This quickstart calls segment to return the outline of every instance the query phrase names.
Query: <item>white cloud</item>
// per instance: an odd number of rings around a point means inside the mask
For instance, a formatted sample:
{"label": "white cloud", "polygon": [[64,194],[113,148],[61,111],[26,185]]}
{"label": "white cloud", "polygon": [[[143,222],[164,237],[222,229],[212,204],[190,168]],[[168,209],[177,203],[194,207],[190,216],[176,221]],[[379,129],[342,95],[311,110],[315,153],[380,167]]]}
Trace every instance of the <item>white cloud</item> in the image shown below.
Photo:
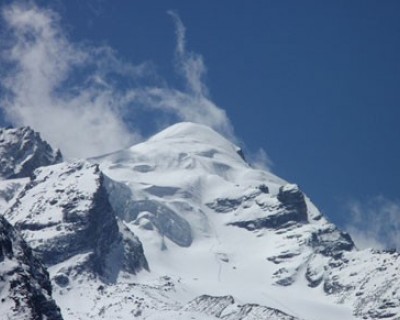
{"label": "white cloud", "polygon": [[233,128],[229,119],[225,111],[214,103],[209,96],[209,91],[203,79],[206,72],[206,68],[202,56],[186,49],[186,30],[181,20],[176,12],[172,11],[167,12],[172,18],[175,24],[176,36],[177,40],[176,47],[176,70],[185,82],[185,90],[182,91],[174,89],[158,88],[151,88],[145,92],[144,100],[152,107],[170,111],[177,115],[180,119],[205,124],[219,131],[232,140],[236,140],[233,133]]}
{"label": "white cloud", "polygon": [[250,161],[253,166],[254,167],[258,169],[269,171],[271,171],[271,167],[273,166],[273,162],[272,161],[266,152],[263,148],[259,148],[256,153],[250,154]]}
{"label": "white cloud", "polygon": [[[145,114],[146,121],[153,121],[152,126],[159,130],[177,121],[190,121],[207,125],[223,134],[228,138],[237,143],[231,123],[225,111],[213,102],[204,81],[206,69],[202,56],[186,49],[186,29],[176,12],[169,12],[175,25],[176,35],[175,68],[184,85],[182,89],[169,86],[161,76],[155,73],[151,63],[133,65],[120,59],[111,47],[103,46],[91,46],[71,41],[62,27],[61,18],[56,12],[33,5],[14,4],[2,7],[2,17],[8,29],[0,39],[1,61],[3,67],[0,82],[5,93],[0,99],[0,105],[8,120],[15,126],[28,125],[38,131],[54,146],[59,147],[67,158],[95,156],[123,148],[141,140],[141,115]],[[255,158],[255,166],[267,168],[270,161],[262,149]]]}
{"label": "white cloud", "polygon": [[134,142],[138,135],[128,130],[118,109],[124,93],[107,85],[106,75],[123,70],[135,76],[143,72],[143,67],[122,66],[120,62],[109,48],[91,48],[71,43],[60,27],[59,17],[54,11],[41,9],[35,6],[12,5],[3,8],[2,15],[9,29],[8,48],[2,48],[2,61],[8,63],[7,73],[2,77],[2,83],[8,94],[2,98],[2,106],[6,114],[14,125],[28,125],[39,131],[53,144],[61,148],[64,153],[71,157],[83,157],[114,150]]}
{"label": "white cloud", "polygon": [[202,56],[192,52],[188,52],[186,49],[186,29],[177,13],[173,11],[169,11],[168,14],[172,17],[175,24],[176,30],[177,43],[176,47],[177,67],[183,76],[187,81],[187,86],[190,91],[197,96],[204,97],[208,96],[208,91],[202,79],[206,72],[206,68],[204,64]]}
{"label": "white cloud", "polygon": [[377,249],[400,249],[400,202],[388,199],[382,196],[378,196],[370,199],[364,202],[356,201],[352,201],[347,205],[348,219],[346,229],[351,235],[353,239],[359,248],[364,248],[371,247]]}

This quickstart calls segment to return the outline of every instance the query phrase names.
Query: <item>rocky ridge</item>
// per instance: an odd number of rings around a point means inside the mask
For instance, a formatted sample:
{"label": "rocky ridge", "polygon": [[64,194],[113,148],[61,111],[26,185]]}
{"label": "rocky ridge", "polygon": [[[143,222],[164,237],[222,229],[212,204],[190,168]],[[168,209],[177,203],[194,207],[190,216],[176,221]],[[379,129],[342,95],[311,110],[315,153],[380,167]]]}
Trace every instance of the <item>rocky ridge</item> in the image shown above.
{"label": "rocky ridge", "polygon": [[0,179],[11,179],[25,177],[29,177],[36,168],[57,163],[62,161],[62,156],[60,150],[55,150],[45,141],[40,136],[40,134],[27,127],[20,128],[0,128]]}
{"label": "rocky ridge", "polygon": [[52,287],[47,270],[33,254],[32,251],[15,229],[8,223],[4,217],[0,216],[0,303],[1,317],[4,319],[47,319],[62,320],[61,312],[52,297]]}
{"label": "rocky ridge", "polygon": [[34,252],[47,266],[53,266],[80,255],[82,260],[75,267],[106,277],[111,273],[115,272],[116,262],[110,261],[110,256],[117,255],[121,259],[119,267],[134,274],[143,268],[148,269],[147,261],[144,256],[140,241],[125,227],[122,221],[118,221],[108,201],[108,196],[103,184],[104,178],[97,165],[81,162],[64,163],[40,168],[34,171],[32,179],[22,192],[13,206],[5,213],[5,217],[19,230],[24,238],[28,241]]}

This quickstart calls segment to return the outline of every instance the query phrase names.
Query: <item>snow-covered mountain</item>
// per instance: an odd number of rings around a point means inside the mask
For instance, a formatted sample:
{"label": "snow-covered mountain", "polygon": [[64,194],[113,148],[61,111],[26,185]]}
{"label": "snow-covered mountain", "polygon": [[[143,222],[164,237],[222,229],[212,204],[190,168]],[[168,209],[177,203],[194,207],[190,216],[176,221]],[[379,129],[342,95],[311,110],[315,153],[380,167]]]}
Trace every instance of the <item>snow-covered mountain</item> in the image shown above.
{"label": "snow-covered mountain", "polygon": [[[253,168],[245,161],[239,148],[208,127],[191,123],[179,123],[128,149],[84,161],[68,162],[37,168],[28,178],[0,181],[0,208],[49,271],[54,297],[64,319],[224,319],[232,320],[281,319],[327,320],[332,319],[400,319],[400,304],[399,253],[357,249],[349,235],[339,230],[324,217],[297,185],[289,183],[268,172]],[[6,306],[0,302],[0,312]],[[17,159],[10,154],[8,159]]]}

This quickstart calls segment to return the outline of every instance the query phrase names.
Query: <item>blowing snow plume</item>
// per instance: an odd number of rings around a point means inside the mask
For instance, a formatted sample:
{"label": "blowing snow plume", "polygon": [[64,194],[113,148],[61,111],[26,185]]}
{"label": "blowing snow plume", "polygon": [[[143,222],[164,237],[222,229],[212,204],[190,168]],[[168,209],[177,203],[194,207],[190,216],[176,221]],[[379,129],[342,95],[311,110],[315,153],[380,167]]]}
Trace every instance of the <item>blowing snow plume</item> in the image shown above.
{"label": "blowing snow plume", "polygon": [[400,201],[391,199],[381,196],[377,196],[363,202],[353,200],[347,204],[347,211],[348,213],[346,229],[352,236],[356,244],[362,249],[370,247],[377,249],[400,249]]}
{"label": "blowing snow plume", "polygon": [[233,139],[233,132],[230,122],[223,110],[210,100],[207,89],[202,79],[205,72],[205,67],[201,56],[187,51],[185,45],[185,28],[176,13],[170,13],[175,23],[177,36],[176,59],[176,70],[185,82],[185,88],[181,90],[162,85],[157,81],[150,63],[134,65],[121,60],[111,48],[106,46],[95,47],[72,42],[62,28],[59,15],[54,11],[33,5],[14,5],[2,7],[2,17],[7,31],[2,33],[1,61],[3,65],[1,81],[3,92],[0,103],[7,120],[16,126],[29,125],[39,132],[53,145],[60,148],[67,157],[87,157],[102,154],[126,147],[141,140],[140,124],[136,123],[132,115],[145,111],[154,113],[153,117],[155,122],[160,113],[180,121],[191,121],[207,125]]}

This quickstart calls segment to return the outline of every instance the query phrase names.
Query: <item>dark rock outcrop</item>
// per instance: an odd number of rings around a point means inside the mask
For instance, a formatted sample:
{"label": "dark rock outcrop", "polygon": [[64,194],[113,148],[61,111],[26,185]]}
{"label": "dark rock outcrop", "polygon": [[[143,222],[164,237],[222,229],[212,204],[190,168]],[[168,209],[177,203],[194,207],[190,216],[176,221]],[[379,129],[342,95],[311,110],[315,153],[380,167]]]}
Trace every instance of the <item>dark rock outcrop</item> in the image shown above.
{"label": "dark rock outcrop", "polygon": [[234,298],[231,296],[218,296],[220,297],[205,295],[201,295],[188,303],[183,309],[186,311],[194,311],[199,312],[216,317],[220,317],[223,311],[229,306],[234,304]]}
{"label": "dark rock outcrop", "polygon": [[43,319],[62,320],[60,310],[51,296],[52,289],[47,270],[45,268],[33,254],[31,249],[14,228],[8,223],[4,217],[0,216],[0,295],[1,299],[0,306],[0,313],[2,318],[7,319]]}
{"label": "dark rock outcrop", "polygon": [[34,170],[39,167],[44,166],[51,165],[62,161],[62,156],[60,150],[53,150],[49,144],[40,137],[40,134],[27,127],[24,127],[16,129],[0,129],[0,178],[7,179],[26,177],[31,176]]}
{"label": "dark rock outcrop", "polygon": [[288,184],[279,188],[279,192],[277,196],[278,199],[281,203],[287,214],[292,216],[295,221],[299,222],[306,223],[308,219],[307,210],[307,206],[302,192],[297,185]]}
{"label": "dark rock outcrop", "polygon": [[220,213],[225,213],[232,212],[238,209],[241,204],[242,204],[244,200],[241,196],[241,198],[232,198],[234,199],[226,198],[218,198],[212,202],[207,204],[207,206],[215,211],[215,212]]}
{"label": "dark rock outcrop", "polygon": [[[246,229],[250,231],[261,229],[273,229],[278,230],[286,228],[288,229],[308,222],[308,211],[304,196],[303,194],[297,185],[287,184],[287,185],[280,187],[277,197],[279,205],[270,212],[268,206],[264,207],[262,204],[258,204],[266,213],[264,217],[260,217],[249,220],[243,219],[228,224]],[[246,201],[253,200],[262,193],[269,194],[269,188],[261,184],[255,193],[236,199],[226,199],[217,198],[214,202],[207,204],[208,207],[220,213],[226,213],[235,211]]]}
{"label": "dark rock outcrop", "polygon": [[288,320],[299,320],[299,319],[276,309],[255,304],[249,304],[239,305],[235,304],[235,299],[231,296],[216,296],[202,295],[189,302],[183,309],[185,311],[194,311],[225,320],[251,320],[255,319]]}
{"label": "dark rock outcrop", "polygon": [[294,211],[281,211],[274,214],[269,215],[264,218],[257,219],[245,221],[239,221],[230,223],[228,224],[239,227],[244,228],[250,231],[260,229],[273,229],[278,230],[284,228],[289,228],[303,222],[302,219],[299,219],[298,213]]}
{"label": "dark rock outcrop", "polygon": [[[110,273],[110,268],[115,277],[116,268],[135,273],[143,268],[148,269],[142,246],[139,240],[131,231],[118,222],[114,212],[108,200],[108,195],[104,185],[104,178],[97,166],[86,162],[77,162],[73,163],[65,163],[41,168],[35,171],[33,179],[19,197],[15,205],[6,212],[8,219],[20,230],[22,235],[31,246],[37,256],[41,258],[46,265],[51,266],[67,260],[76,255],[83,254],[87,256],[85,265],[80,265],[79,268],[88,269],[103,277],[107,277]],[[111,257],[116,255],[120,258],[116,264]]]}
{"label": "dark rock outcrop", "polygon": [[228,314],[221,317],[221,319],[228,320],[247,320],[260,319],[281,320],[301,320],[298,318],[290,315],[277,309],[272,308],[263,306],[256,304],[246,304],[244,305],[240,305],[237,311]]}
{"label": "dark rock outcrop", "polygon": [[355,245],[353,241],[350,236],[346,233],[339,230],[331,224],[331,227],[325,229],[321,229],[313,233],[309,242],[310,246],[314,248],[316,252],[320,253],[325,256],[336,258],[340,258],[342,256],[343,252],[347,252],[355,249]]}

